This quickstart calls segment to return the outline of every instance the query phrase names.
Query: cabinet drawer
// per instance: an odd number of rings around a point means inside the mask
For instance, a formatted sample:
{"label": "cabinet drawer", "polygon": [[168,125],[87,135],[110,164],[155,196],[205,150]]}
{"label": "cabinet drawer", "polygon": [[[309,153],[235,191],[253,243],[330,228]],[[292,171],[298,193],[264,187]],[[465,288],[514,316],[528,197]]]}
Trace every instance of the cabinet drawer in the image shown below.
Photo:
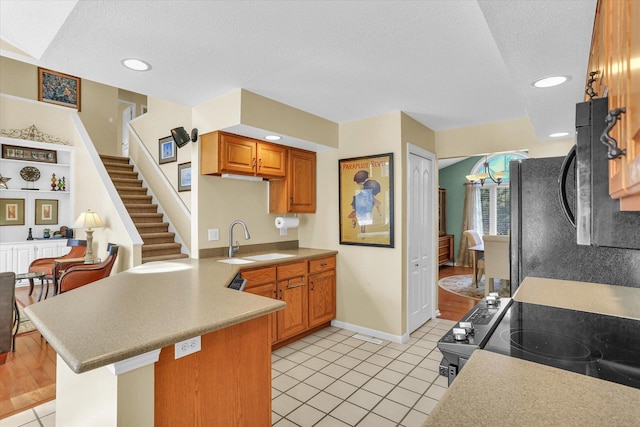
{"label": "cabinet drawer", "polygon": [[247,279],[246,287],[249,288],[257,286],[262,284],[269,283],[275,283],[276,279],[276,266],[258,269],[253,270],[241,271],[242,278]]}
{"label": "cabinet drawer", "polygon": [[312,274],[330,270],[335,270],[336,265],[336,261],[335,256],[330,256],[332,257],[327,257],[318,259],[310,260],[309,263],[309,273]]}
{"label": "cabinet drawer", "polygon": [[278,280],[279,280],[301,276],[305,276],[307,272],[307,265],[305,261],[300,262],[282,265],[277,266],[277,276]]}

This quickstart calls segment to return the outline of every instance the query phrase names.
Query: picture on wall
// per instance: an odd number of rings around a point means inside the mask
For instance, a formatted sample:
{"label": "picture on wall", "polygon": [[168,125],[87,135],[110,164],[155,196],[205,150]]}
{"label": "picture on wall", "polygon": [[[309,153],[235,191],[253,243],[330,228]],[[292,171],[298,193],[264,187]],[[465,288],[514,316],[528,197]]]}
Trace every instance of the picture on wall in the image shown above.
{"label": "picture on wall", "polygon": [[0,226],[20,226],[25,224],[24,213],[24,207],[25,199],[0,199]]}
{"label": "picture on wall", "polygon": [[52,199],[35,199],[35,225],[51,225],[58,224],[58,200]]}
{"label": "picture on wall", "polygon": [[178,165],[178,191],[191,191],[191,162],[187,163],[183,163]]}
{"label": "picture on wall", "polygon": [[170,136],[159,139],[159,164],[169,163],[177,161],[177,148],[175,143],[172,137]]}
{"label": "picture on wall", "polygon": [[77,109],[80,112],[80,78],[49,70],[38,67],[38,100],[40,101]]}
{"label": "picture on wall", "polygon": [[38,149],[2,144],[2,158],[14,160],[20,160],[34,162],[57,163],[57,152],[54,150]]}
{"label": "picture on wall", "polygon": [[340,227],[340,244],[386,247],[394,247],[394,236],[393,153],[383,154],[339,160],[339,205]]}

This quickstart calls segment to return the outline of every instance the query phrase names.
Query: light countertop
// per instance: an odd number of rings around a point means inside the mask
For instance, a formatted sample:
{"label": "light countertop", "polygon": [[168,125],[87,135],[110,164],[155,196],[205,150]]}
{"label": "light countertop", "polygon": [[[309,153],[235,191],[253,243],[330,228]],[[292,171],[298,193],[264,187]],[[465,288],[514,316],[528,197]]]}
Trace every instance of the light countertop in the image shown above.
{"label": "light countertop", "polygon": [[[292,250],[277,250],[295,256],[289,258],[238,265],[216,262],[216,258],[190,259],[147,263],[66,293],[61,294],[25,308],[25,312],[43,336],[73,371],[80,373],[120,361],[194,337],[249,320],[285,308],[284,302],[226,288],[239,270],[334,255],[336,251],[300,248]],[[257,252],[243,256],[261,254]]]}
{"label": "light countertop", "polygon": [[640,419],[640,406],[631,402],[640,402],[640,390],[611,382],[482,350],[476,350],[425,422],[423,426],[576,426],[637,426]]}

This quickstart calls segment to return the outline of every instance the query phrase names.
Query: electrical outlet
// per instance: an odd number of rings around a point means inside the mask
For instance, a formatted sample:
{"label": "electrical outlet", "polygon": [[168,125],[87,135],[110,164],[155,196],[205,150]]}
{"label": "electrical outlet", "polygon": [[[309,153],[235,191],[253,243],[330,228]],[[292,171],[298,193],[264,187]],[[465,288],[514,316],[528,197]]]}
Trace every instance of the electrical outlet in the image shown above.
{"label": "electrical outlet", "polygon": [[193,338],[176,343],[175,342],[174,349],[175,359],[177,359],[199,351],[201,350],[201,338],[202,337],[198,336]]}
{"label": "electrical outlet", "polygon": [[285,228],[281,228],[279,229],[280,231],[280,235],[282,236],[287,235],[287,229]]}
{"label": "electrical outlet", "polygon": [[217,229],[208,229],[208,240],[211,241],[215,241],[219,240],[219,229],[215,228]]}

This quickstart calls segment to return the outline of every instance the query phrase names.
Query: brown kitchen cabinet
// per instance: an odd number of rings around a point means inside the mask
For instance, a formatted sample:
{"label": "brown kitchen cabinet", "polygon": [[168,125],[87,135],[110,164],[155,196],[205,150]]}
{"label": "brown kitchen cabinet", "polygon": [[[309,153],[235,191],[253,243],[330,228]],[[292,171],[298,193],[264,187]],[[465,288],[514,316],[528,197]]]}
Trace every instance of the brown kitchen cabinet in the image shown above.
{"label": "brown kitchen cabinet", "polygon": [[308,327],[308,297],[307,274],[307,266],[305,261],[277,266],[277,298],[283,301],[287,304],[286,308],[277,313],[277,340],[281,341],[305,331]]}
{"label": "brown kitchen cabinet", "polygon": [[600,0],[597,7],[587,79],[591,71],[598,71],[596,83],[592,83],[596,97],[609,96],[609,110],[625,108],[626,112],[620,115],[620,119],[610,132],[610,136],[617,141],[619,147],[626,150],[626,155],[609,161],[609,190],[611,197],[620,200],[620,209],[627,211],[640,211],[640,68],[634,63],[640,55],[640,32],[636,30],[640,23],[640,2],[628,0]]}
{"label": "brown kitchen cabinet", "polygon": [[336,256],[331,256],[261,268],[242,270],[240,275],[247,280],[245,292],[281,300],[287,303],[287,307],[275,313],[269,314],[272,344],[284,345],[327,325],[336,316]]}
{"label": "brown kitchen cabinet", "polygon": [[269,184],[269,213],[314,213],[316,209],[316,153],[304,150],[289,148],[286,175],[284,179],[275,180],[271,180]]}
{"label": "brown kitchen cabinet", "polygon": [[[241,274],[243,278],[248,280],[245,286],[245,292],[254,294],[270,298],[276,298],[276,266],[244,271]],[[277,313],[268,314],[269,318],[271,341],[272,344],[277,341]]]}
{"label": "brown kitchen cabinet", "polygon": [[336,314],[336,285],[335,262],[335,256],[328,257],[309,261],[309,328],[328,322],[334,318]]}
{"label": "brown kitchen cabinet", "polygon": [[279,145],[264,142],[243,136],[231,134],[220,131],[216,131],[201,136],[200,170],[202,175],[218,175],[225,173],[258,176],[269,178],[281,178],[285,177],[287,148]]}

